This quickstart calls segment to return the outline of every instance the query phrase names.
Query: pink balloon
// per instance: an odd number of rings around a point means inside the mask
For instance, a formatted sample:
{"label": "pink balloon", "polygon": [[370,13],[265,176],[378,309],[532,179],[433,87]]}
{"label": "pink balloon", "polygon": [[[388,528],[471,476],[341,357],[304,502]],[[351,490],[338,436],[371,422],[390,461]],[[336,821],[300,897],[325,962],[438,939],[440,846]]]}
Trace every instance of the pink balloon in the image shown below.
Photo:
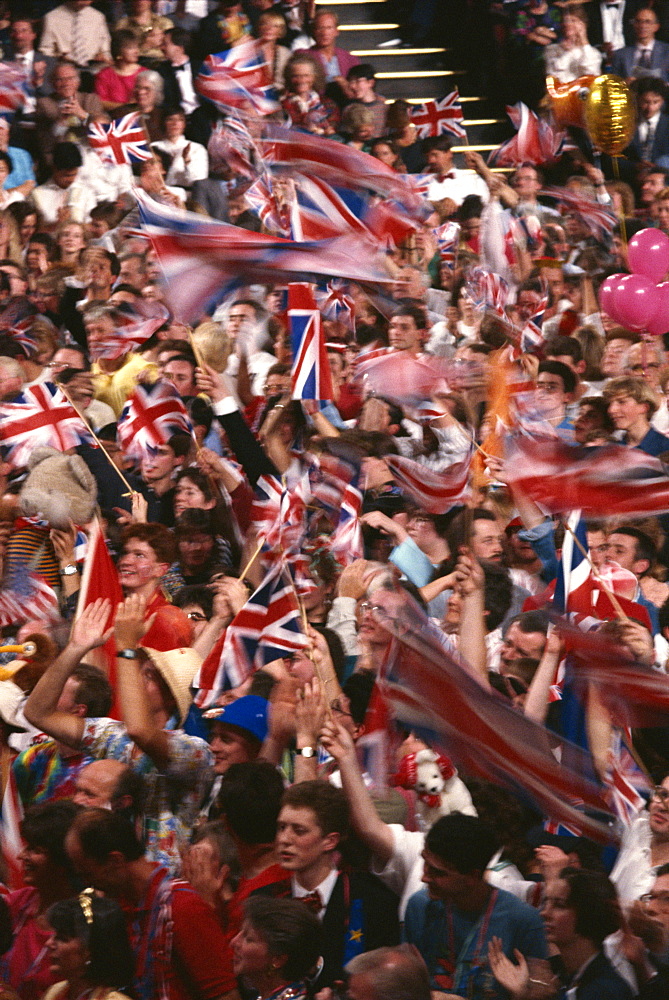
{"label": "pink balloon", "polygon": [[654,298],[656,302],[656,308],[653,316],[647,325],[646,329],[650,333],[657,336],[669,332],[669,282],[663,282],[656,286]]}
{"label": "pink balloon", "polygon": [[656,287],[644,276],[637,274],[625,275],[618,283],[614,291],[613,301],[615,313],[614,318],[631,330],[638,331],[644,330],[658,308],[658,304],[655,297]]}
{"label": "pink balloon", "polygon": [[606,278],[602,283],[599,290],[599,299],[600,309],[616,321],[618,317],[613,314],[614,304],[614,295],[615,289],[618,284],[626,275],[622,273],[616,273]]}
{"label": "pink balloon", "polygon": [[639,232],[630,239],[628,245],[628,257],[630,269],[633,273],[644,276],[654,283],[661,282],[669,269],[669,237],[659,229],[647,228]]}

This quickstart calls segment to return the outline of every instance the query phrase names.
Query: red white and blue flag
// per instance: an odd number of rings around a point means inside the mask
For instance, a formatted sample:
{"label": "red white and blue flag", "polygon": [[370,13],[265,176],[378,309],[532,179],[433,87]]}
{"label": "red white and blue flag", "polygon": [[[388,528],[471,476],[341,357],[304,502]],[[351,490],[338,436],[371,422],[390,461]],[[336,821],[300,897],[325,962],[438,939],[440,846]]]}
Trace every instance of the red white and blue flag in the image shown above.
{"label": "red white and blue flag", "polygon": [[522,352],[529,353],[536,353],[542,348],[545,338],[542,331],[543,318],[547,306],[548,300],[548,296],[543,296],[540,301],[536,310],[528,320],[522,330],[520,337],[520,347]]}
{"label": "red white and blue flag", "polygon": [[416,127],[418,137],[422,139],[438,136],[444,134],[451,134],[458,138],[466,139],[466,131],[463,124],[464,118],[461,106],[459,93],[457,89],[439,101],[429,101],[413,107],[411,111],[411,121]]}
{"label": "red white and blue flag", "polygon": [[363,497],[358,484],[359,475],[346,486],[342,497],[339,518],[337,525],[329,540],[329,546],[335,558],[340,565],[345,566],[359,558],[364,558],[364,549],[360,517]]}
{"label": "red white and blue flag", "polygon": [[26,67],[17,63],[2,61],[0,65],[0,115],[12,114],[22,108],[28,95],[28,78]]}
{"label": "red white and blue flag", "polygon": [[166,445],[174,434],[179,433],[192,434],[192,425],[185,407],[174,385],[165,379],[160,379],[152,385],[138,385],[127,400],[118,421],[117,430],[118,441],[125,453],[129,456],[140,461],[151,450]]}
{"label": "red white and blue flag", "polygon": [[290,231],[290,221],[282,211],[279,205],[274,187],[274,182],[271,174],[264,174],[255,181],[244,194],[244,198],[249,208],[260,220],[266,228],[272,232],[282,236],[288,236]]}
{"label": "red white and blue flag", "polygon": [[279,106],[274,91],[271,69],[266,60],[262,47],[255,41],[248,41],[232,47],[224,53],[207,56],[195,81],[195,88],[201,96],[213,102],[222,112],[232,109],[254,111],[262,115],[269,114],[277,110]]}
{"label": "red white and blue flag", "polygon": [[332,400],[333,396],[332,378],[322,330],[321,317],[311,289],[307,284],[290,283],[288,293],[288,315],[290,328],[293,363],[292,372],[292,398],[310,400]]}
{"label": "red white and blue flag", "polygon": [[33,356],[37,353],[37,339],[31,332],[35,317],[31,315],[21,320],[15,325],[1,331],[5,335],[9,337],[17,343],[23,348],[25,355],[29,358]]}
{"label": "red white and blue flag", "polygon": [[460,225],[452,221],[448,221],[432,231],[437,241],[438,250],[441,264],[447,267],[451,271],[455,270],[457,263],[457,258],[460,234]]}
{"label": "red white and blue flag", "polygon": [[350,330],[354,330],[355,302],[350,293],[349,284],[334,277],[324,288],[318,288],[315,294],[318,306],[323,317],[341,322]]}
{"label": "red white and blue flag", "polygon": [[539,192],[543,196],[550,197],[562,204],[566,212],[577,214],[588,227],[594,236],[599,239],[606,239],[611,233],[617,222],[617,217],[608,207],[599,203],[593,199],[582,196],[571,190],[561,187],[548,187]]}
{"label": "red white and blue flag", "polygon": [[556,130],[547,122],[541,119],[521,101],[511,107],[507,106],[507,113],[516,129],[516,135],[502,144],[490,154],[488,161],[489,166],[506,167],[518,167],[525,163],[537,165],[554,162],[567,148],[566,132]]}
{"label": "red white and blue flag", "polygon": [[95,122],[88,126],[88,138],[89,144],[104,162],[111,164],[127,164],[150,160],[153,156],[147,134],[137,113],[133,112],[107,123],[103,122]]}
{"label": "red white and blue flag", "polygon": [[116,309],[114,315],[115,329],[107,338],[94,341],[89,346],[90,357],[97,361],[102,358],[113,360],[140,348],[155,332],[169,320],[170,313],[162,303],[142,300],[136,307],[124,303]]}
{"label": "red white and blue flag", "polygon": [[20,572],[15,570],[0,593],[0,627],[36,620],[52,623],[59,618],[59,605],[56,593],[42,576],[25,568]]}
{"label": "red white and blue flag", "polygon": [[395,480],[402,490],[410,496],[427,512],[433,514],[446,513],[454,507],[465,503],[470,495],[468,484],[471,460],[471,453],[466,460],[452,464],[445,472],[435,472],[416,461],[400,455],[386,455],[386,460]]}
{"label": "red white and blue flag", "polygon": [[90,439],[90,430],[58,386],[45,382],[26,387],[14,400],[0,404],[0,449],[8,462],[17,467],[26,465],[35,447],[48,446],[63,452],[75,447]]}
{"label": "red white and blue flag", "polygon": [[349,189],[336,190],[333,186],[317,176],[310,177],[300,174],[294,175],[295,194],[291,214],[291,238],[299,242],[322,240],[353,233],[361,237],[369,237],[369,231],[362,218],[367,206],[367,200]]}

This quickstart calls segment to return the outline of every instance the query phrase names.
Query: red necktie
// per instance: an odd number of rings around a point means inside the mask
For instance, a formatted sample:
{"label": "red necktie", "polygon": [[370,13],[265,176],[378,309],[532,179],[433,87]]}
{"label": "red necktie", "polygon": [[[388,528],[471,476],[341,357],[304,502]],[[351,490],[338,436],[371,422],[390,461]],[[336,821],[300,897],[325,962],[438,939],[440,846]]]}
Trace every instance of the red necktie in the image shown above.
{"label": "red necktie", "polygon": [[319,891],[315,890],[299,898],[299,901],[303,902],[311,912],[318,916],[323,906],[321,897]]}

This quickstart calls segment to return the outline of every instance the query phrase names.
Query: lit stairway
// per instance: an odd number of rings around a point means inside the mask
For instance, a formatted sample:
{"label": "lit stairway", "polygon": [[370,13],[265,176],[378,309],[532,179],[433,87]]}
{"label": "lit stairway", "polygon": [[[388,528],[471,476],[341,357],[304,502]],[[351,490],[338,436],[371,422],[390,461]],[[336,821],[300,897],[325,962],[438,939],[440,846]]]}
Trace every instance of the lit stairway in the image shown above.
{"label": "lit stairway", "polygon": [[[417,104],[432,99],[440,99],[457,87],[460,92],[470,148],[480,151],[484,157],[512,132],[507,120],[496,115],[487,99],[471,91],[466,71],[458,66],[454,51],[448,48],[447,39],[435,37],[434,46],[415,48],[379,48],[380,44],[397,37],[399,24],[381,22],[384,0],[316,0],[316,4],[336,13],[339,19],[339,44],[363,61],[372,63],[376,72],[378,90],[389,102],[399,98]],[[465,145],[455,146],[456,152],[463,152]]]}

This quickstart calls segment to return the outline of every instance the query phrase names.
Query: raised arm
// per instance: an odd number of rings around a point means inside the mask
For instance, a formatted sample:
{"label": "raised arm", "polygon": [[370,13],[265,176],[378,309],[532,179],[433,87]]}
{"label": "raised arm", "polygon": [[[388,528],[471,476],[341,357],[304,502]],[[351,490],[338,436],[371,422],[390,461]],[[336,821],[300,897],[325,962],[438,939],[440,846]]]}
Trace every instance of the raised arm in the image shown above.
{"label": "raised arm", "polygon": [[57,659],[42,676],[28,698],[25,707],[25,715],[30,723],[53,738],[74,748],[78,748],[83,736],[85,723],[83,719],[58,709],[58,702],[66,682],[86,654],[91,650],[104,644],[110,636],[112,630],[105,630],[110,608],[110,601],[99,599],[86,607],[73,624],[68,644]]}
{"label": "raised arm", "polygon": [[333,718],[324,724],[321,736],[321,743],[335,759],[339,765],[343,789],[350,807],[352,824],[356,833],[369,848],[380,866],[385,866],[392,856],[394,843],[391,828],[380,819],[363,779],[358,763],[353,740],[349,733]]}
{"label": "raised arm", "polygon": [[[130,739],[153,760],[159,770],[163,770],[169,762],[169,737],[150,710],[147,692],[140,673],[139,660],[117,656],[116,662],[119,699],[123,718]],[[137,650],[152,621],[145,622],[146,599],[134,593],[118,605],[114,626],[114,637],[118,651]]]}

